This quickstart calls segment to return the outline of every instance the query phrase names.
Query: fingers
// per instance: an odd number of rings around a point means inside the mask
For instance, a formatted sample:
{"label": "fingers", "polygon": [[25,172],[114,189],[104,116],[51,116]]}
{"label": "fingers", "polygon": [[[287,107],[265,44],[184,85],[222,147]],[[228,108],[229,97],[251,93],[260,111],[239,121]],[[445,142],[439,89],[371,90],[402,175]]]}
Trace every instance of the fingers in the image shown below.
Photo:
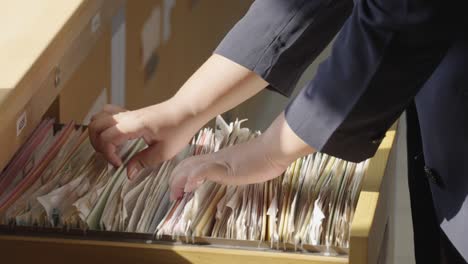
{"label": "fingers", "polygon": [[132,157],[127,164],[127,174],[129,179],[132,180],[138,173],[140,171],[144,168],[148,168],[155,167],[165,160],[160,154],[160,150],[158,144],[155,144],[141,151]]}
{"label": "fingers", "polygon": [[98,147],[98,134],[95,127],[97,122],[101,122],[97,120],[99,120],[110,115],[106,112],[105,111],[101,111],[101,112],[97,114],[92,117],[91,122],[88,126],[88,131],[91,143],[96,150]]}
{"label": "fingers", "polygon": [[205,161],[200,164],[190,173],[188,175],[187,181],[184,187],[184,192],[191,192],[199,187],[207,180],[218,183],[223,184],[223,179],[226,179],[229,172],[229,166],[224,162],[220,162],[212,159],[214,155],[207,155],[207,157],[204,157]]}
{"label": "fingers", "polygon": [[120,146],[124,143],[129,140],[138,138],[143,136],[143,127],[134,116],[131,112],[127,113],[121,113],[114,115],[105,117],[99,120],[97,120],[93,126],[94,132],[97,136],[97,142],[96,147],[101,149],[105,149],[105,145],[112,144],[115,146]]}
{"label": "fingers", "polygon": [[106,142],[101,140],[100,136],[101,132],[110,127],[115,125],[117,121],[111,116],[106,116],[94,121],[90,124],[88,128],[91,142],[96,151],[102,153],[108,160],[110,162],[115,166],[120,166],[121,162],[119,157],[115,154],[116,149],[116,145],[110,144]]}
{"label": "fingers", "polygon": [[119,146],[131,139],[133,139],[139,137],[135,135],[133,131],[128,131],[130,132],[123,131],[116,126],[112,126],[101,132],[102,133],[98,136],[100,141],[112,144],[116,146]]}
{"label": "fingers", "polygon": [[92,144],[96,150],[104,155],[109,162],[115,166],[119,166],[123,163],[117,153],[117,148],[129,140],[137,138],[142,136],[143,130],[138,118],[136,118],[134,112],[127,111],[120,107],[112,105],[106,105],[102,111],[93,117],[93,120],[89,126],[89,133]]}
{"label": "fingers", "polygon": [[91,142],[96,149],[98,146],[98,128],[101,127],[100,123],[102,123],[104,119],[115,114],[126,111],[127,110],[118,106],[108,104],[104,106],[102,111],[96,114],[91,118],[91,122],[89,125],[89,134]]}
{"label": "fingers", "polygon": [[170,196],[172,201],[183,196],[184,193],[188,192],[192,192],[202,185],[207,180],[223,184],[223,179],[226,179],[228,174],[230,174],[230,167],[226,162],[220,161],[216,154],[212,154],[202,155],[189,158],[180,163],[174,170],[171,176],[170,189]]}
{"label": "fingers", "polygon": [[107,104],[103,107],[103,111],[107,112],[111,114],[116,114],[121,112],[125,112],[128,111],[128,110],[124,108],[117,105]]}
{"label": "fingers", "polygon": [[101,119],[107,116],[114,115],[105,111],[102,111],[98,113],[93,116],[92,115],[91,122]]}
{"label": "fingers", "polygon": [[148,167],[144,162],[140,160],[133,159],[129,161],[129,162],[127,165],[127,176],[129,180],[133,180],[139,173],[139,172]]}
{"label": "fingers", "polygon": [[175,186],[171,188],[170,193],[170,201],[173,201],[178,199],[182,197],[183,197],[184,193],[184,188],[179,186]]}
{"label": "fingers", "polygon": [[185,185],[188,177],[186,165],[187,161],[188,163],[190,161],[186,160],[182,162],[173,170],[170,181],[170,200],[172,201],[178,199],[183,196],[184,192]]}
{"label": "fingers", "polygon": [[122,160],[121,159],[117,154],[117,149],[114,145],[110,144],[106,144],[108,145],[105,145],[102,152],[101,152],[106,159],[113,165],[117,167],[121,165],[122,164]]}
{"label": "fingers", "polygon": [[102,111],[94,115],[91,119],[91,121],[97,120],[109,115],[114,115],[119,113],[129,111],[117,105],[115,105],[108,104],[103,107]]}

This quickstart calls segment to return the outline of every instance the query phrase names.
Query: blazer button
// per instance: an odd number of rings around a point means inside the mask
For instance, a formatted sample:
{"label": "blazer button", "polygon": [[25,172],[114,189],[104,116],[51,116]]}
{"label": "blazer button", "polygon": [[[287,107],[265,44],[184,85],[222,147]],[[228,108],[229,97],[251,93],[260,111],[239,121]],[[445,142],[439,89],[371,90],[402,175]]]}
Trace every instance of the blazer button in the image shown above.
{"label": "blazer button", "polygon": [[426,177],[429,181],[438,186],[443,189],[444,185],[439,175],[435,170],[430,168],[426,166],[424,166],[424,169]]}
{"label": "blazer button", "polygon": [[372,137],[371,143],[376,145],[381,143],[385,137],[386,135],[386,133],[381,133],[383,134],[380,134],[376,136],[373,139]]}

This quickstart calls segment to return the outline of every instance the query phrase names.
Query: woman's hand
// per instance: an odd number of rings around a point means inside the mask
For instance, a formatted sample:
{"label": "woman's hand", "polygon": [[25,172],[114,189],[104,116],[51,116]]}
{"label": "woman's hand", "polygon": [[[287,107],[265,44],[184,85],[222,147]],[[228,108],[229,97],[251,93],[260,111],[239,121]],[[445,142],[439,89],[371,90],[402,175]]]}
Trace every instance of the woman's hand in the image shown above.
{"label": "woman's hand", "polygon": [[291,129],[288,125],[282,113],[265,132],[265,133],[256,138],[244,143],[223,149],[215,153],[191,157],[183,161],[174,169],[171,179],[171,199],[176,199],[182,196],[184,192],[191,192],[201,185],[205,181],[211,181],[226,185],[239,185],[263,182],[274,178],[282,174],[292,162],[298,158],[315,151],[300,139]]}
{"label": "woman's hand", "polygon": [[133,111],[129,111],[115,106],[108,106],[100,113],[94,117],[89,127],[91,141],[96,150],[104,155],[114,166],[119,166],[122,162],[116,153],[118,148],[128,140],[142,137],[149,146],[130,160],[128,164],[128,173],[130,177],[143,167],[151,167],[176,155],[189,141],[198,130],[207,122],[216,116],[234,107],[259,92],[268,85],[260,76],[246,68],[224,57],[214,54],[195,72],[171,99],[162,103]]}
{"label": "woman's hand", "polygon": [[94,116],[89,127],[89,132],[91,141],[96,150],[101,153],[115,166],[120,166],[122,162],[120,158],[117,154],[117,148],[129,140],[139,138],[143,138],[148,145],[148,148],[136,154],[128,163],[127,168],[130,179],[140,170],[144,167],[150,167],[155,166],[164,161],[170,159],[183,149],[183,148],[203,124],[196,122],[195,118],[191,117],[189,113],[176,112],[172,109],[184,109],[175,107],[175,103],[168,101],[167,102],[133,111],[128,111],[119,107],[111,105],[107,105],[102,112]]}

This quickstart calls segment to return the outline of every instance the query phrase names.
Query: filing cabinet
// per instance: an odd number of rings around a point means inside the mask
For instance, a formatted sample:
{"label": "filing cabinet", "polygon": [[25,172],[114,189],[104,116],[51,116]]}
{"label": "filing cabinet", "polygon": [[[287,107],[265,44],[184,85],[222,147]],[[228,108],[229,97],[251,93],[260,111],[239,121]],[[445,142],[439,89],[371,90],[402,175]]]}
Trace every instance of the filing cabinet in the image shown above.
{"label": "filing cabinet", "polygon": [[[5,74],[0,75],[0,146],[0,168],[4,168],[8,162],[44,116],[56,116],[62,121],[75,120],[82,122],[93,103],[103,89],[110,90],[109,42],[112,36],[109,26],[113,17],[123,5],[127,10],[127,37],[140,39],[141,30],[132,30],[143,25],[154,8],[169,1],[140,1],[150,6],[146,8],[132,6],[138,1],[98,0],[62,0],[32,1],[21,0],[6,2],[8,12],[31,12],[24,15],[25,19],[43,16],[45,20],[30,29],[27,22],[19,24],[8,47],[0,47],[0,55],[7,49],[16,60],[0,61],[0,67]],[[393,127],[382,142],[376,155],[370,162],[364,181],[351,228],[350,249],[338,255],[328,255],[321,253],[302,253],[247,247],[242,242],[219,246],[210,244],[194,245],[155,240],[152,236],[146,235],[91,231],[82,233],[59,229],[19,228],[4,225],[0,229],[0,254],[6,263],[26,263],[37,261],[52,263],[225,263],[349,263],[354,264],[377,263],[386,239],[388,215],[386,199],[391,176],[386,174],[387,161],[395,136],[396,128]],[[127,90],[126,100],[129,107],[138,107],[167,98],[210,53],[223,34],[221,29],[216,27],[216,35],[195,35],[209,24],[205,12],[218,12],[217,17],[235,7],[237,13],[245,12],[248,3],[219,10],[214,9],[215,1],[178,1],[173,10],[171,38],[151,53],[157,55],[158,64],[153,76],[145,76],[150,70],[142,60],[143,53],[141,43],[127,41],[126,56],[126,86],[135,90]],[[184,25],[183,16],[192,16],[193,21],[202,21],[189,32],[179,32]],[[142,99],[138,93],[151,86],[148,99]],[[138,21],[130,20],[141,12],[142,18]],[[233,14],[227,24],[236,22]],[[27,4],[35,6],[26,10],[22,8]],[[8,16],[0,13],[0,22]],[[157,89],[169,89],[158,94]],[[190,63],[183,63],[189,57]],[[197,41],[189,41],[198,37]],[[27,39],[35,39],[26,43]]]}

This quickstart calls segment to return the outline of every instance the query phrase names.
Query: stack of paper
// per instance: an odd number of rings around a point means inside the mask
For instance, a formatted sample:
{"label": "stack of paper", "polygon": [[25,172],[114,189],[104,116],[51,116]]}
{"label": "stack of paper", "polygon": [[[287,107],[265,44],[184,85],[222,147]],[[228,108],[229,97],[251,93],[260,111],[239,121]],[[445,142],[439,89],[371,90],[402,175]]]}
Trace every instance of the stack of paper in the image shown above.
{"label": "stack of paper", "polygon": [[157,238],[168,238],[189,242],[196,242],[198,238],[209,238],[213,241],[232,240],[267,241],[271,247],[300,249],[307,245],[345,248],[349,246],[349,231],[367,162],[357,164],[344,161],[318,152],[296,160],[283,174],[268,182],[241,186],[224,186],[206,181],[194,193],[187,193],[179,200],[171,202],[169,198],[169,184],[172,171],[182,159],[195,155],[201,155],[250,140],[260,134],[241,127],[243,120],[228,124],[218,116],[216,129],[203,128],[185,149],[171,160],[164,162],[157,168],[143,170],[131,181],[127,179],[125,164],[132,156],[147,147],[143,140],[130,141],[119,151],[124,163],[120,168],[113,168],[92,148],[85,129],[76,126],[72,123],[62,127],[58,132],[54,131],[53,120],[44,120],[0,175],[0,220],[5,224],[33,226],[61,227],[156,234]]}

